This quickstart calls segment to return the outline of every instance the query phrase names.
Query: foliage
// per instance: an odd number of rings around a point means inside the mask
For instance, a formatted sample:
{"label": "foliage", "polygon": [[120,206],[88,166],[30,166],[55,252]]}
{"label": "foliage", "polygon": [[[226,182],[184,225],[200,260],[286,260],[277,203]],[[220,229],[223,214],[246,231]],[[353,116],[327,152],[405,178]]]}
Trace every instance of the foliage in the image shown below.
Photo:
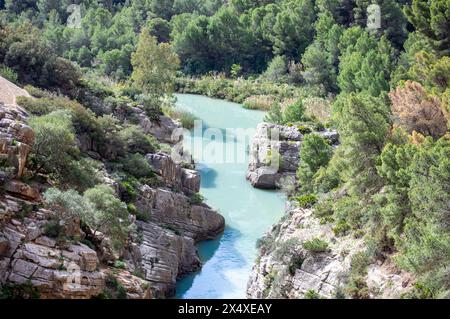
{"label": "foliage", "polygon": [[424,88],[419,83],[407,81],[403,87],[398,87],[389,94],[392,102],[392,112],[399,119],[399,124],[403,127],[410,133],[414,131],[426,136],[431,136],[435,138],[442,137],[447,131],[447,124],[450,117],[447,119],[444,115],[443,108],[440,101],[437,97],[427,94]]}
{"label": "foliage", "polygon": [[304,194],[306,195],[301,195],[296,198],[298,205],[303,208],[310,208],[317,202],[317,198],[315,195],[311,194]]}
{"label": "foliage", "polygon": [[125,204],[115,197],[114,192],[109,186],[104,185],[100,185],[86,191],[83,196],[73,190],[69,190],[64,192],[54,188],[48,189],[44,195],[45,203],[59,214],[60,218],[69,218],[78,217],[90,228],[94,234],[99,231],[110,237],[116,247],[121,247],[127,239],[129,228],[128,212]]}
{"label": "foliage", "polygon": [[18,75],[14,70],[9,67],[2,65],[0,65],[0,76],[1,76],[9,81],[13,83],[18,83]]}
{"label": "foliage", "polygon": [[322,297],[319,293],[314,290],[308,290],[305,294],[304,298],[307,299],[322,299]]}
{"label": "foliage", "polygon": [[329,244],[325,241],[319,238],[314,238],[310,240],[302,243],[303,248],[307,250],[312,253],[321,253],[327,251],[328,247]]}
{"label": "foliage", "polygon": [[34,287],[30,280],[23,284],[11,284],[9,283],[0,285],[0,299],[40,299],[40,294],[36,287]]}
{"label": "foliage", "polygon": [[194,205],[202,204],[204,202],[205,198],[201,194],[197,193],[195,193],[189,197],[189,202]]}
{"label": "foliage", "polygon": [[304,120],[305,107],[303,101],[299,99],[294,103],[287,105],[283,111],[283,122],[285,123],[294,122],[298,122]]}
{"label": "foliage", "polygon": [[315,134],[309,134],[304,137],[302,146],[300,150],[300,163],[297,172],[298,181],[302,191],[311,191],[313,187],[312,186],[314,175],[318,172],[320,168],[327,166],[332,156],[332,148],[326,139],[319,135]]}
{"label": "foliage", "polygon": [[146,93],[158,96],[172,93],[175,79],[175,73],[178,67],[179,61],[177,56],[172,53],[170,45],[166,43],[162,43],[158,44],[156,38],[150,35],[147,28],[144,27],[140,35],[136,51],[132,56],[132,60],[133,72],[131,78],[135,85]]}
{"label": "foliage", "polygon": [[100,231],[111,237],[112,240],[116,247],[121,247],[126,242],[129,230],[130,223],[128,219],[128,213],[126,204],[120,201],[115,195],[113,190],[108,186],[104,185],[100,185],[86,191],[83,196],[93,207],[93,212],[90,214],[85,214],[83,219],[88,226],[93,230],[94,234],[98,231]]}
{"label": "foliage", "polygon": [[138,153],[134,153],[126,156],[120,160],[123,166],[123,170],[128,173],[137,178],[150,177],[154,175],[154,174],[150,165],[144,156]]}

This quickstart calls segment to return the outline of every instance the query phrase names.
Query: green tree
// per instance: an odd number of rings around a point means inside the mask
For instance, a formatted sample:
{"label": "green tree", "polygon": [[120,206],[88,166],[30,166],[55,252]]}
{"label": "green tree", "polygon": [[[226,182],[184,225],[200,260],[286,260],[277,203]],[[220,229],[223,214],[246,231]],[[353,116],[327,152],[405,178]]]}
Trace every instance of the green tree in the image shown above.
{"label": "green tree", "polygon": [[274,36],[274,53],[278,55],[285,55],[288,59],[298,61],[303,54],[306,48],[313,41],[315,14],[314,5],[311,0],[299,0],[297,1],[287,1],[283,3],[281,12],[277,15],[276,22],[273,28]]}
{"label": "green tree", "polygon": [[132,56],[133,72],[131,78],[134,84],[148,94],[156,96],[160,96],[173,93],[176,72],[179,66],[179,58],[172,52],[169,44],[165,43],[158,44],[156,38],[150,35],[148,28],[143,28],[139,40],[136,52]]}
{"label": "green tree", "polygon": [[65,174],[71,160],[71,155],[77,152],[74,130],[71,119],[71,114],[65,110],[59,110],[40,117],[34,117],[30,119],[29,123],[35,133],[34,156],[34,170],[37,172],[46,172],[55,174],[62,178]]}
{"label": "green tree", "polygon": [[156,37],[159,43],[164,42],[169,43],[171,39],[170,40],[171,27],[169,22],[168,21],[161,18],[156,18],[149,20],[147,23],[151,35]]}
{"label": "green tree", "polygon": [[109,236],[117,248],[124,245],[128,237],[130,227],[130,223],[126,204],[122,202],[116,197],[113,189],[106,185],[100,185],[88,190],[84,193],[83,197],[91,204],[94,209],[90,214],[83,214],[83,220],[92,230],[94,234],[99,231]]}
{"label": "green tree", "polygon": [[263,77],[269,80],[269,81],[278,82],[282,82],[286,79],[287,73],[288,72],[286,63],[285,59],[281,56],[277,56],[273,58],[273,59],[269,64],[266,70],[263,74]]}
{"label": "green tree", "polygon": [[298,182],[303,192],[313,192],[312,185],[313,178],[319,169],[328,165],[332,155],[332,148],[326,139],[319,135],[315,134],[307,134],[304,138],[300,152],[300,164],[297,172]]}
{"label": "green tree", "polygon": [[299,122],[303,120],[304,120],[305,107],[302,100],[300,99],[293,103],[292,103],[286,106],[283,112],[283,121],[284,123],[293,122]]}
{"label": "green tree", "polygon": [[346,93],[366,91],[374,96],[378,96],[384,91],[388,91],[390,76],[393,70],[393,50],[390,44],[384,37],[379,41],[373,36],[359,28],[350,28],[345,31],[341,43],[341,53],[339,69],[338,82],[341,91]]}
{"label": "green tree", "polygon": [[432,47],[436,49],[440,56],[444,56],[450,54],[450,9],[449,11],[450,4],[449,0],[413,0],[411,6],[406,7],[405,12],[409,21],[414,25],[415,29],[427,38]]}

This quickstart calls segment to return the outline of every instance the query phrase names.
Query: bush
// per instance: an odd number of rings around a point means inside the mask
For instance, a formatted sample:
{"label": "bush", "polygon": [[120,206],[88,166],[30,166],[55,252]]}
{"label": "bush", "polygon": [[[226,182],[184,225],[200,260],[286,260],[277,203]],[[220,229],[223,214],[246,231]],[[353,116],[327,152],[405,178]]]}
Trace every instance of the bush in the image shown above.
{"label": "bush", "polygon": [[126,269],[127,267],[126,263],[125,262],[120,260],[116,260],[114,263],[114,267],[120,269]]}
{"label": "bush", "polygon": [[135,180],[124,180],[120,182],[119,181],[119,185],[121,197],[122,200],[128,203],[133,201],[136,199],[137,195],[136,189],[137,185],[136,186],[137,181]]}
{"label": "bush", "polygon": [[35,137],[33,165],[33,170],[37,172],[44,171],[54,175],[58,181],[63,181],[73,158],[72,154],[77,153],[76,142],[70,113],[66,111],[60,110],[41,117],[33,117],[28,121],[35,133]]}
{"label": "bush", "polygon": [[307,195],[302,195],[297,197],[296,199],[298,204],[301,208],[306,208],[304,209],[311,208],[317,202],[317,198],[315,195],[311,194],[305,194]]}
{"label": "bush", "polygon": [[125,128],[119,132],[119,137],[124,144],[126,148],[127,152],[134,153],[139,153],[145,155],[150,153],[154,153],[158,148],[158,144],[156,140],[153,136],[145,134],[140,126],[132,125]]}
{"label": "bush", "polygon": [[283,119],[284,123],[293,122],[298,122],[304,120],[305,107],[301,99],[300,99],[293,103],[286,106],[283,112]]}
{"label": "bush", "polygon": [[267,68],[267,69],[262,76],[268,80],[270,81],[277,82],[281,82],[286,80],[287,72],[288,71],[287,66],[285,59],[281,56],[277,56],[273,58],[273,59],[269,64]]}
{"label": "bush", "polygon": [[291,259],[293,255],[296,255],[296,252],[300,246],[300,241],[296,238],[291,238],[287,240],[276,245],[276,250],[275,250],[273,255],[276,260],[282,262],[284,262],[286,258],[287,258]]}
{"label": "bush", "polygon": [[304,298],[307,299],[322,299],[322,297],[319,293],[314,290],[308,290],[305,294]]}
{"label": "bush", "polygon": [[253,95],[246,98],[243,103],[243,107],[247,109],[258,110],[270,110],[270,109],[275,102],[275,97],[271,95]]}
{"label": "bush", "polygon": [[59,238],[64,235],[64,230],[62,226],[60,225],[60,221],[56,219],[52,220],[51,220],[44,225],[43,234],[51,238]]}
{"label": "bush", "polygon": [[205,199],[201,194],[197,193],[194,194],[189,197],[189,202],[194,205],[198,205],[203,203]]}
{"label": "bush", "polygon": [[26,283],[22,284],[15,284],[9,283],[0,285],[0,299],[40,299],[40,294],[37,288],[33,286],[33,285],[29,279]]}
{"label": "bush", "polygon": [[141,178],[155,176],[150,165],[144,156],[140,154],[136,153],[127,156],[120,161],[123,165],[123,169],[128,173],[137,178]]}
{"label": "bush", "polygon": [[12,69],[6,66],[2,65],[0,65],[0,76],[13,83],[18,84],[18,74]]}
{"label": "bush", "polygon": [[179,120],[183,128],[187,129],[191,129],[194,128],[195,121],[199,119],[189,111],[176,109],[172,107],[168,107],[170,108],[166,108],[166,114],[171,118]]}
{"label": "bush", "polygon": [[328,243],[325,241],[318,238],[314,238],[313,240],[307,241],[302,244],[303,248],[307,250],[312,253],[319,253],[326,252],[328,248]]}
{"label": "bush", "polygon": [[128,216],[127,205],[116,198],[113,189],[106,185],[100,185],[88,190],[84,193],[83,198],[91,205],[93,210],[82,213],[83,221],[92,229],[94,234],[99,231],[110,237],[115,247],[119,248],[122,247],[128,238],[130,222]]}

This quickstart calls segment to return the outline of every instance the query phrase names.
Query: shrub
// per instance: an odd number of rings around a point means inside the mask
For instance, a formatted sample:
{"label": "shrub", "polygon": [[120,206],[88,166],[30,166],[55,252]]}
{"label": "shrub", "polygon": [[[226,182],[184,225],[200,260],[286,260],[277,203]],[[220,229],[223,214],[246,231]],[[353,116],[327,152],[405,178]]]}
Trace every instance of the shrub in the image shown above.
{"label": "shrub", "polygon": [[44,225],[43,233],[47,236],[53,238],[59,238],[64,235],[64,230],[62,226],[61,227],[60,222],[58,219],[54,219],[52,220],[51,220]]}
{"label": "shrub", "polygon": [[420,83],[407,81],[403,87],[397,87],[395,91],[392,91],[389,95],[392,102],[392,109],[393,113],[397,118],[400,124],[410,133],[416,131],[426,136],[431,136],[437,139],[443,136],[448,131],[447,123],[450,118],[446,118],[443,111],[443,107],[439,98],[428,94]]}
{"label": "shrub", "polygon": [[281,262],[283,262],[286,257],[291,258],[296,252],[300,246],[300,241],[296,238],[291,238],[287,240],[277,244],[273,255],[275,259]]}
{"label": "shrub", "polygon": [[293,122],[298,122],[304,120],[305,107],[301,99],[300,99],[293,103],[286,106],[283,112],[283,119],[284,123]]}
{"label": "shrub", "polygon": [[205,199],[204,196],[198,193],[194,193],[196,194],[191,195],[189,199],[189,202],[194,205],[197,205],[203,203]]}
{"label": "shrub", "polygon": [[116,260],[114,263],[114,267],[120,269],[126,269],[127,267],[126,263],[124,261],[120,260]]}
{"label": "shrub", "polygon": [[119,181],[119,185],[121,197],[122,200],[128,203],[133,201],[137,198],[136,185],[137,181],[133,180],[124,180],[120,182]]}
{"label": "shrub", "polygon": [[154,153],[158,149],[158,145],[156,140],[152,135],[148,135],[143,132],[141,127],[134,125],[132,125],[125,128],[119,132],[119,136],[121,140],[124,144],[128,152],[133,153],[139,153],[145,155],[149,153]]}
{"label": "shrub", "polygon": [[115,247],[119,248],[123,246],[128,237],[130,222],[128,216],[127,205],[115,197],[113,189],[106,185],[100,185],[88,190],[83,195],[84,199],[92,205],[93,210],[83,214],[83,221],[93,230],[94,236],[97,231],[100,231],[110,237]]}
{"label": "shrub", "polygon": [[57,96],[53,93],[49,91],[39,88],[30,85],[26,85],[24,88],[30,95],[38,99],[43,98],[53,98]]}
{"label": "shrub", "polygon": [[0,285],[0,299],[40,299],[40,294],[37,288],[33,286],[33,285],[29,279],[26,283],[22,284],[16,284],[8,283]]}
{"label": "shrub", "polygon": [[314,290],[308,290],[305,294],[304,298],[307,299],[322,299],[322,297],[319,293]]}
{"label": "shrub", "polygon": [[297,128],[299,132],[305,135],[310,133],[312,132],[311,128],[307,127],[309,126],[302,125],[298,125]]}
{"label": "shrub", "polygon": [[137,178],[149,177],[154,175],[154,174],[150,165],[143,155],[136,153],[127,156],[120,161],[123,165],[123,169],[128,173]]}
{"label": "shrub", "polygon": [[12,69],[6,66],[2,65],[0,65],[0,76],[13,83],[18,84],[18,74]]}
{"label": "shrub", "polygon": [[306,208],[310,208],[317,202],[317,198],[315,195],[311,194],[306,194],[304,195],[298,196],[296,199],[299,206],[306,209]]}
{"label": "shrub", "polygon": [[275,102],[275,97],[271,95],[253,95],[246,98],[243,103],[243,107],[247,109],[258,110],[270,110],[272,106]]}
{"label": "shrub", "polygon": [[302,244],[303,248],[307,250],[312,253],[319,253],[326,252],[328,248],[328,243],[325,241],[318,238],[314,238],[313,240],[307,241]]}
{"label": "shrub", "polygon": [[175,118],[179,120],[183,128],[187,129],[191,129],[194,128],[195,122],[195,121],[199,119],[194,115],[191,113],[187,111],[180,110],[175,113]]}
{"label": "shrub", "polygon": [[285,80],[286,79],[287,71],[288,71],[285,59],[281,56],[277,56],[273,58],[273,59],[269,64],[267,68],[267,69],[262,76],[268,80],[270,81],[277,82],[281,82]]}
{"label": "shrub", "polygon": [[56,111],[44,116],[30,118],[29,123],[35,132],[34,157],[32,158],[33,164],[33,170],[36,172],[46,172],[51,174],[55,177],[57,181],[64,183],[64,180],[73,159],[72,155],[78,153],[76,146],[76,142],[70,114],[65,110]]}
{"label": "shrub", "polygon": [[282,124],[284,120],[283,118],[283,114],[281,110],[281,108],[279,104],[275,102],[275,103],[272,104],[269,111],[265,117],[263,121],[275,124]]}

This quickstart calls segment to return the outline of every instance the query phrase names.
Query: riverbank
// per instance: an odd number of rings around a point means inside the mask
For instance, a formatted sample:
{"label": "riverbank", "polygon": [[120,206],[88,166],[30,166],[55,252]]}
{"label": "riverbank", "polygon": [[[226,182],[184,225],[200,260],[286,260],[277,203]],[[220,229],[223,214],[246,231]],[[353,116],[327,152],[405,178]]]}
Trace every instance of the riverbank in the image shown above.
{"label": "riverbank", "polygon": [[243,107],[248,109],[263,110],[267,111],[275,102],[282,103],[290,100],[294,100],[306,95],[304,89],[288,84],[279,84],[258,79],[246,79],[242,78],[234,79],[227,78],[222,75],[216,75],[212,76],[204,76],[200,78],[190,78],[186,77],[177,79],[176,86],[177,92],[182,93],[203,95],[214,98],[222,99],[236,103],[242,104]]}

